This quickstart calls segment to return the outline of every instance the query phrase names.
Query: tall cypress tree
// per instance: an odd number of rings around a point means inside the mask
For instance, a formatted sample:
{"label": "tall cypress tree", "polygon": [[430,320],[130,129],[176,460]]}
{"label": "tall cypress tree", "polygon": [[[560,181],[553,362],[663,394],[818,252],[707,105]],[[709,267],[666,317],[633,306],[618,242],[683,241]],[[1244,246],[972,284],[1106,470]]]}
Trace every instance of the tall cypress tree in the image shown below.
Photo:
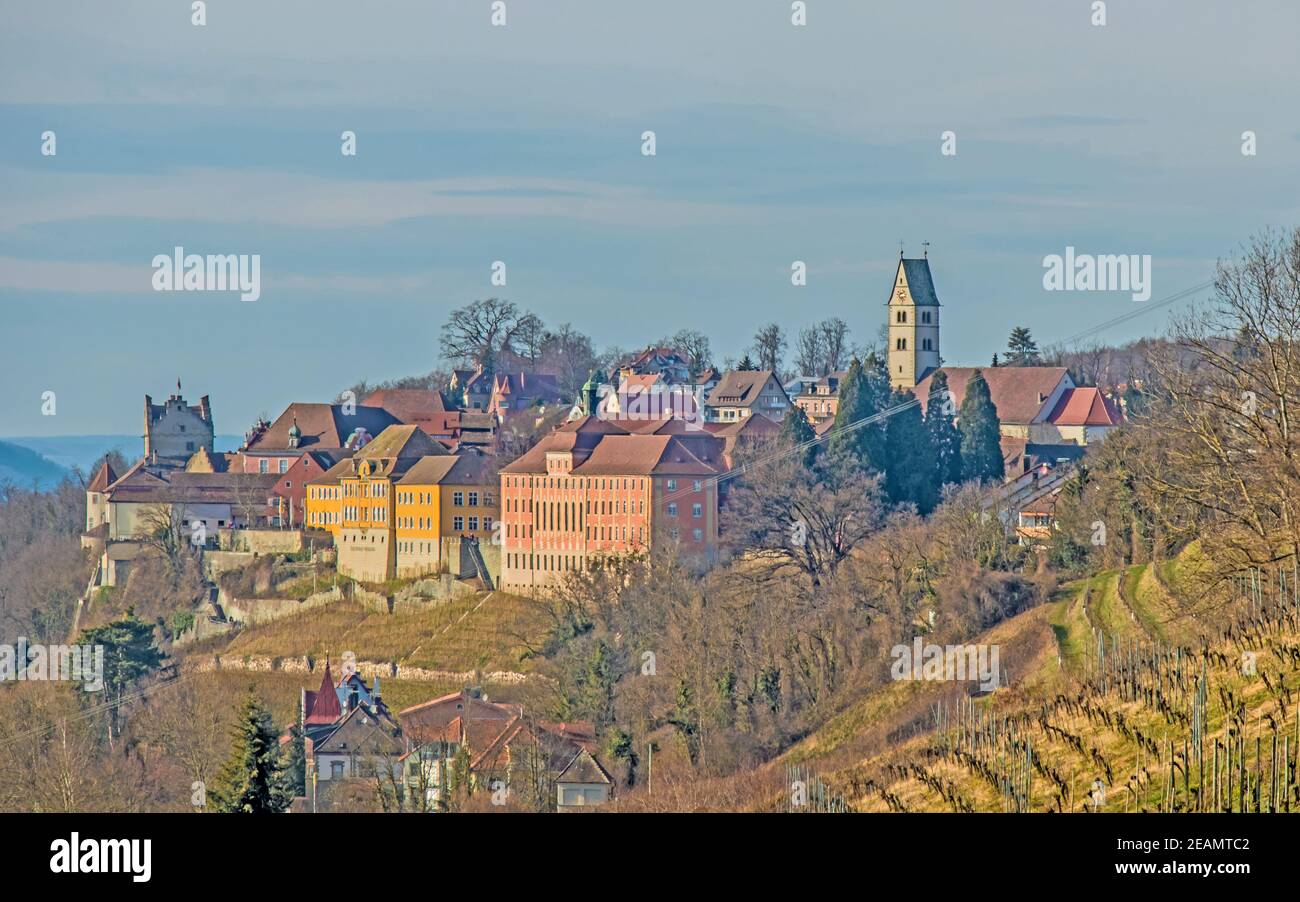
{"label": "tall cypress tree", "polygon": [[986,381],[981,371],[976,370],[967,384],[964,398],[961,406],[958,427],[961,434],[960,452],[964,478],[968,480],[999,480],[1003,478],[1005,470],[1000,444],[1000,422]]}
{"label": "tall cypress tree", "polygon": [[245,813],[279,813],[287,809],[292,801],[292,791],[280,762],[278,737],[271,715],[251,688],[241,708],[234,734],[234,745],[231,755],[218,776],[218,784],[211,793],[215,809],[222,812]]}
{"label": "tall cypress tree", "polygon": [[887,374],[878,358],[873,355],[864,363],[856,357],[852,359],[845,377],[840,383],[839,398],[832,437],[828,444],[828,450],[834,454],[842,450],[852,453],[864,468],[878,472],[885,471],[885,422],[876,422],[844,432],[844,427],[880,412],[888,404],[889,383]]}
{"label": "tall cypress tree", "polygon": [[936,485],[940,487],[952,483],[960,483],[963,478],[961,455],[961,435],[955,424],[955,410],[952,406],[947,373],[939,369],[930,381],[930,394],[926,404],[925,427],[931,443]]}
{"label": "tall cypress tree", "polygon": [[[805,411],[799,407],[793,407],[782,421],[779,439],[783,448],[791,449],[812,441],[817,437],[807,418]],[[815,444],[810,444],[801,452],[800,456],[805,466],[810,466],[815,457],[819,447]]]}
{"label": "tall cypress tree", "polygon": [[[886,493],[893,503],[913,503],[921,514],[928,514],[936,505],[938,496],[933,459],[934,454],[919,405],[894,413],[887,421],[885,487]],[[896,392],[891,399],[891,406],[904,404],[916,398],[911,391]]]}

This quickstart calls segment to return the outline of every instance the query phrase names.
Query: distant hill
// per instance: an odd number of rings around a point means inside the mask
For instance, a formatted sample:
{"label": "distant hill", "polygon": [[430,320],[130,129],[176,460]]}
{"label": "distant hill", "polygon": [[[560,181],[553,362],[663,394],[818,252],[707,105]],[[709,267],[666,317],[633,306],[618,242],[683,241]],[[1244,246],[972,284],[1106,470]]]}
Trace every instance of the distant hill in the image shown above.
{"label": "distant hill", "polygon": [[34,484],[43,489],[49,489],[58,484],[68,473],[68,469],[28,448],[0,440],[0,483],[11,482],[26,489]]}
{"label": "distant hill", "polygon": [[[35,437],[4,437],[1,441],[33,451],[64,469],[77,468],[87,474],[108,451],[117,450],[128,462],[133,462],[140,457],[142,446],[141,436],[136,435],[76,435],[70,436]],[[216,435],[215,447],[217,451],[235,450],[242,441],[242,436]]]}

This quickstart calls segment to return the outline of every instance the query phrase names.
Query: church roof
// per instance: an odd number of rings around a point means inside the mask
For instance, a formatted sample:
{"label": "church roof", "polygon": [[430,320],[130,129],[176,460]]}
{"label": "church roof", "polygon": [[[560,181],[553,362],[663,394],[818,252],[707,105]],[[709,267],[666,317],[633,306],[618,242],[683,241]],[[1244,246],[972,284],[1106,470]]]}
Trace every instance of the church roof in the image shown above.
{"label": "church roof", "polygon": [[[910,297],[917,306],[940,306],[927,259],[921,259],[900,259],[899,268],[906,281]],[[891,290],[891,300],[893,295]]]}

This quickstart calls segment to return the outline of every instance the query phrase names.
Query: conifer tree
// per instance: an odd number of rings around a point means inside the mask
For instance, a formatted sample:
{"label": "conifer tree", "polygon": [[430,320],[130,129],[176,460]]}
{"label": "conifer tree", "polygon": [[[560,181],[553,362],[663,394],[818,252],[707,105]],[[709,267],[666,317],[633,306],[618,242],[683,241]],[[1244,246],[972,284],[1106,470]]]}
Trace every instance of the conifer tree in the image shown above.
{"label": "conifer tree", "polygon": [[1010,334],[1008,342],[1008,359],[1012,365],[1021,366],[1030,366],[1037,365],[1040,361],[1038,345],[1033,339],[1030,330],[1026,327],[1015,327]]}
{"label": "conifer tree", "polygon": [[[779,441],[783,449],[791,449],[814,441],[816,436],[804,410],[799,407],[793,407],[782,422]],[[819,447],[815,444],[808,444],[799,455],[805,466],[811,465],[815,458]]]}
{"label": "conifer tree", "polygon": [[1005,470],[1000,444],[1000,424],[987,383],[981,371],[976,370],[967,384],[960,412],[958,427],[961,434],[960,450],[964,479],[978,481],[999,480],[1004,476]]}
{"label": "conifer tree", "polygon": [[[933,462],[934,454],[922,416],[920,406],[916,405],[896,413],[888,419],[886,429],[886,453],[885,490],[891,501],[897,504],[912,502],[920,514],[928,514],[937,505],[938,493]],[[912,392],[904,391],[893,394],[890,406],[901,405],[916,399]]]}
{"label": "conifer tree", "polygon": [[118,732],[121,702],[126,689],[132,682],[146,675],[161,665],[164,657],[155,645],[154,625],[138,620],[133,608],[129,608],[125,618],[82,632],[78,641],[81,646],[102,646],[104,664],[103,689],[110,704],[110,738]]}
{"label": "conifer tree", "polygon": [[857,427],[849,431],[844,428],[882,411],[887,406],[889,395],[888,376],[878,358],[873,353],[865,363],[853,357],[844,379],[840,383],[839,402],[828,449],[833,455],[843,451],[853,454],[864,468],[878,472],[885,471],[885,423],[880,421]]}
{"label": "conifer tree", "polygon": [[736,367],[738,371],[757,371],[757,366],[751,358],[747,352],[737,364]]}
{"label": "conifer tree", "polygon": [[278,737],[270,713],[250,687],[236,723],[232,753],[218,776],[218,783],[211,794],[215,810],[230,813],[279,813],[287,809],[292,801],[291,789],[280,762]]}
{"label": "conifer tree", "polygon": [[963,478],[961,458],[961,434],[955,424],[955,411],[946,372],[939,369],[932,378],[930,384],[930,395],[926,402],[925,425],[932,449],[936,485],[941,489],[944,485],[961,482]]}

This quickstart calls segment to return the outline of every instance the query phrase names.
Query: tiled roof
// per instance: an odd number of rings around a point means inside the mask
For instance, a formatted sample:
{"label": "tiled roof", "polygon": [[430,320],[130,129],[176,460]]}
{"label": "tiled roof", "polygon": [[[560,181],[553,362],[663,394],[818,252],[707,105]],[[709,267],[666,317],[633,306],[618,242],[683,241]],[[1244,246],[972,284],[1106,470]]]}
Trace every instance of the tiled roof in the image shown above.
{"label": "tiled roof", "polygon": [[1066,390],[1055,408],[1048,417],[1048,421],[1058,426],[1118,426],[1122,420],[1122,416],[1097,387],[1083,387]]}
{"label": "tiled roof", "polygon": [[425,457],[415,464],[398,481],[400,485],[488,485],[491,471],[491,460],[484,452],[467,448],[454,455],[438,455]]}
{"label": "tiled roof", "polygon": [[559,775],[556,779],[556,783],[605,784],[613,784],[612,778],[589,751],[583,748]]}
{"label": "tiled roof", "polygon": [[[988,385],[991,397],[1001,423],[1025,425],[1040,419],[1044,406],[1064,380],[1068,380],[1068,371],[1063,367],[1034,367],[1000,366],[982,368],[960,367],[941,367],[947,375],[949,389],[953,397],[954,410],[958,412],[965,396],[967,384],[977,369],[982,373]],[[931,373],[919,382],[913,392],[921,402],[923,409],[928,406],[931,383],[935,374]]]}
{"label": "tiled roof", "polygon": [[707,405],[718,407],[750,407],[759,399],[761,391],[773,375],[771,371],[759,370],[757,371],[728,371],[708,395]]}
{"label": "tiled roof", "polygon": [[117,503],[186,503],[245,504],[251,499],[257,504],[261,504],[275,487],[279,478],[278,474],[210,473],[162,470],[152,471],[143,468],[134,469],[111,486],[106,494],[111,501]]}
{"label": "tiled roof", "polygon": [[[571,473],[582,476],[619,475],[656,475],[711,476],[723,471],[720,462],[723,451],[719,439],[702,432],[693,436],[665,434],[628,434],[612,422],[595,421],[604,429],[597,431],[558,430],[540,441],[526,453],[502,469],[503,473],[546,473],[546,454],[554,452],[571,452],[574,457]],[[595,418],[589,417],[566,425],[587,424]]]}
{"label": "tiled roof", "polygon": [[102,464],[95,476],[87,488],[87,491],[92,492],[103,493],[118,477],[106,458]]}
{"label": "tiled roof", "polygon": [[310,693],[309,706],[304,720],[304,724],[331,724],[338,720],[342,713],[342,709],[335,691],[330,665],[327,661],[320,688],[315,694]]}
{"label": "tiled roof", "polygon": [[345,406],[336,404],[295,402],[289,405],[281,415],[265,430],[250,441],[246,450],[250,452],[282,451],[290,448],[289,431],[296,424],[301,434],[297,450],[337,449],[343,447],[348,437],[359,427],[364,428],[371,436],[376,436],[389,426],[399,423],[398,418],[383,408],[357,405],[351,414],[345,413]]}

